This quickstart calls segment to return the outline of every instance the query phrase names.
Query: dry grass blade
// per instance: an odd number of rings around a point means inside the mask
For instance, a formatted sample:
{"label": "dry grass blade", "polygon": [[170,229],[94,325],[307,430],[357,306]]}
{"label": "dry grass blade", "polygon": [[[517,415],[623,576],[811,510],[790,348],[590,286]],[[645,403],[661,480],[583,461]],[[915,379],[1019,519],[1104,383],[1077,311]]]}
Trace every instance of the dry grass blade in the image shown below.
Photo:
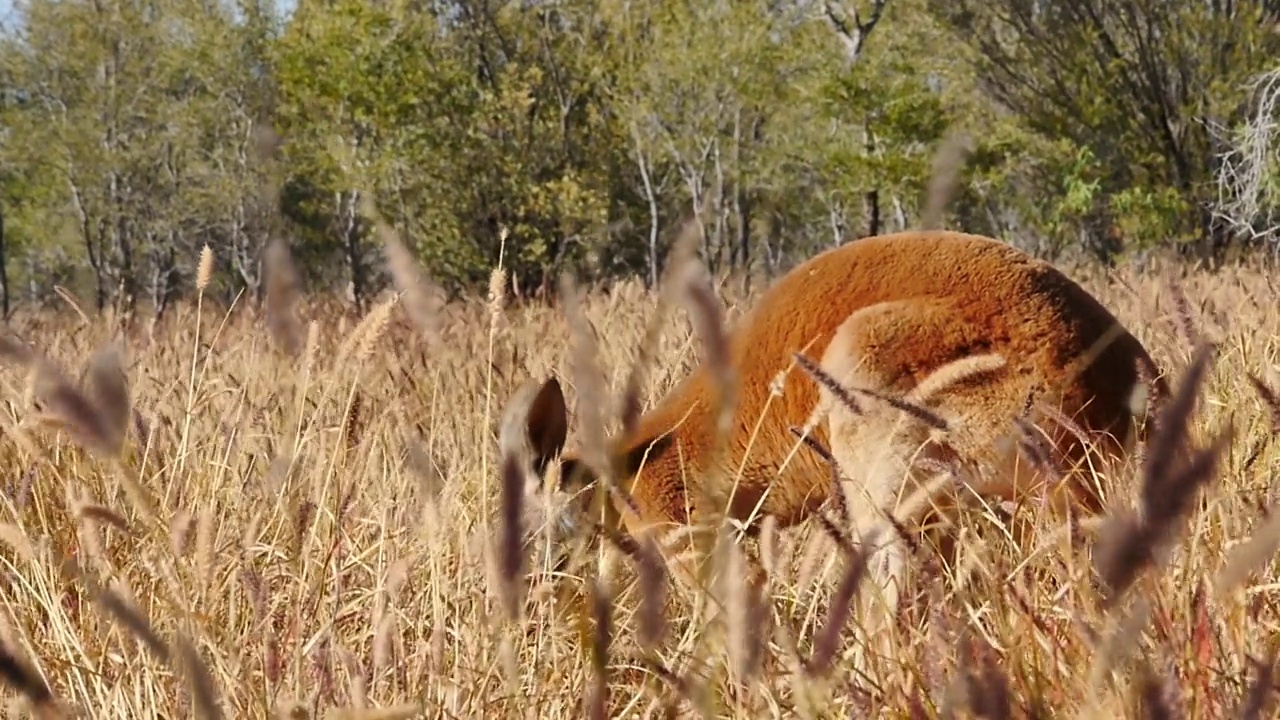
{"label": "dry grass blade", "polygon": [[921,219],[921,230],[932,230],[941,227],[946,208],[959,185],[961,174],[966,156],[970,149],[971,142],[968,136],[962,133],[953,133],[944,139],[934,157],[931,175],[927,191],[925,206]]}
{"label": "dry grass blade", "polygon": [[1051,484],[1061,482],[1065,476],[1054,460],[1047,440],[1042,433],[1038,432],[1035,426],[1024,418],[1014,418],[1014,424],[1018,432],[1018,447],[1031,463],[1034,468],[1043,472]]}
{"label": "dry grass blade", "polygon": [[1225,596],[1241,585],[1255,569],[1262,567],[1272,559],[1280,548],[1280,513],[1272,512],[1248,541],[1232,548],[1227,557],[1214,582],[1215,592],[1221,596]]}
{"label": "dry grass blade", "polygon": [[62,428],[66,429],[77,442],[93,452],[112,457],[119,452],[120,446],[116,440],[117,434],[108,420],[103,416],[94,400],[72,385],[68,378],[49,363],[41,363],[36,382],[36,394],[43,407],[45,419]]}
{"label": "dry grass blade", "polygon": [[398,296],[392,294],[381,302],[374,305],[360,320],[356,326],[339,347],[335,357],[335,365],[342,366],[350,359],[356,368],[364,368],[378,343],[383,337],[394,306],[398,300]]}
{"label": "dry grass blade", "polygon": [[789,427],[789,431],[823,460],[829,464],[833,464],[836,462],[834,457],[829,450],[825,447],[816,439],[809,435],[805,434],[801,428],[793,425]]}
{"label": "dry grass blade", "polygon": [[696,251],[699,232],[696,217],[685,221],[668,256],[656,308],[646,326],[637,357],[633,362],[625,385],[621,406],[621,418],[624,434],[628,434],[634,430],[641,414],[640,392],[647,373],[654,360],[663,326],[680,286],[679,279],[687,277],[697,258]]}
{"label": "dry grass blade", "polygon": [[170,545],[173,555],[179,558],[185,556],[189,548],[193,530],[195,523],[194,518],[188,511],[179,509],[170,520]]}
{"label": "dry grass blade", "polygon": [[1087,634],[1093,649],[1092,666],[1090,670],[1090,684],[1096,688],[1105,676],[1115,668],[1120,667],[1129,654],[1138,648],[1143,629],[1147,624],[1151,615],[1151,604],[1146,597],[1139,597],[1127,608],[1117,612],[1121,613],[1112,632],[1104,635],[1090,627],[1085,622],[1080,621],[1080,629]]}
{"label": "dry grass blade", "polygon": [[159,659],[168,663],[170,659],[170,651],[168,646],[153,629],[145,617],[111,590],[106,590],[98,595],[97,600],[104,609],[134,635]]}
{"label": "dry grass blade", "polygon": [[39,674],[22,662],[6,648],[0,645],[0,675],[7,684],[22,695],[35,706],[40,707],[48,706],[54,703],[54,697],[52,691]]}
{"label": "dry grass blade", "polygon": [[111,589],[100,588],[86,576],[81,573],[81,578],[86,582],[93,597],[105,611],[123,625],[136,637],[161,661],[168,663],[172,657],[169,646],[154,630],[146,617]]}
{"label": "dry grass blade", "polygon": [[137,441],[144,446],[152,441],[151,424],[144,415],[135,409],[132,415],[132,425]]}
{"label": "dry grass blade", "polygon": [[500,523],[497,553],[501,591],[507,617],[513,621],[518,618],[520,597],[518,582],[524,561],[522,520],[524,493],[524,476],[518,456],[508,452],[502,459],[501,472]]}
{"label": "dry grass blade", "polygon": [[60,285],[54,285],[54,291],[80,318],[82,324],[87,325],[91,323],[90,319],[74,296],[64,287]]}
{"label": "dry grass blade", "polygon": [[363,394],[357,391],[352,394],[350,402],[342,421],[341,431],[347,451],[354,451],[358,446],[363,436],[363,431],[365,423]]}
{"label": "dry grass blade", "polygon": [[1174,305],[1176,325],[1181,340],[1188,346],[1197,346],[1201,344],[1201,339],[1193,321],[1189,302],[1179,283],[1171,277],[1166,283]]}
{"label": "dry grass blade", "polygon": [[1212,355],[1212,346],[1200,346],[1182,381],[1167,404],[1162,408],[1143,471],[1141,498],[1144,514],[1158,516],[1167,514],[1173,510],[1165,505],[1174,498],[1167,491],[1178,459],[1184,456],[1184,446],[1199,389],[1206,374]]}
{"label": "dry grass blade", "polygon": [[736,383],[730,355],[730,343],[724,322],[724,310],[713,289],[708,276],[697,263],[693,263],[685,274],[684,283],[684,295],[697,336],[701,339],[706,357],[705,363],[711,375],[716,381],[717,437],[723,439],[731,423],[737,400],[735,392]]}
{"label": "dry grass blade", "polygon": [[406,464],[417,479],[425,500],[432,502],[437,502],[441,490],[442,480],[441,474],[432,456],[417,443],[409,444],[407,449]]}
{"label": "dry grass blade", "polygon": [[1094,563],[1098,574],[1104,585],[1104,607],[1111,607],[1147,566],[1154,561],[1154,547],[1146,527],[1135,512],[1117,512],[1106,519],[1099,532]]}
{"label": "dry grass blade", "polygon": [[1222,455],[1230,444],[1234,434],[1233,425],[1228,425],[1207,447],[1196,450],[1184,466],[1167,481],[1159,503],[1150,503],[1144,506],[1144,522],[1157,526],[1167,526],[1186,515],[1197,490],[1214,480],[1218,464]]}
{"label": "dry grass blade", "polygon": [[383,708],[363,709],[333,709],[327,712],[325,716],[328,720],[407,720],[420,717],[424,710],[423,705],[416,703],[408,703]]}
{"label": "dry grass blade", "polygon": [[592,679],[586,700],[587,717],[593,720],[603,720],[608,717],[608,673],[609,651],[613,635],[610,599],[607,593],[598,580],[593,578],[590,585],[590,594],[589,598],[593,627],[591,650]]}
{"label": "dry grass blade", "polygon": [[560,280],[560,292],[571,335],[571,366],[578,395],[578,408],[582,438],[580,451],[588,467],[608,484],[612,479],[605,434],[605,419],[604,404],[606,395],[603,375],[599,368],[596,335],[582,311],[577,289],[571,277],[565,274]]}
{"label": "dry grass blade", "polygon": [[[1145,509],[1142,515],[1129,514],[1114,516],[1108,520],[1099,539],[1095,564],[1104,585],[1103,607],[1112,608],[1147,567],[1153,564],[1175,528],[1188,512],[1196,492],[1215,478],[1217,462],[1230,442],[1232,433],[1229,427],[1207,447],[1197,450],[1186,464],[1163,483],[1164,493],[1158,503]],[[1144,487],[1144,497],[1151,497],[1150,490]]]}
{"label": "dry grass blade", "polygon": [[382,241],[387,259],[387,264],[396,287],[403,295],[405,309],[410,318],[429,343],[434,345],[439,339],[439,317],[444,304],[444,294],[442,288],[429,280],[411,251],[404,244],[397,235],[385,222],[377,211],[372,200],[372,193],[361,193],[362,212],[373,221],[377,233]]}
{"label": "dry grass blade", "polygon": [[76,512],[80,518],[108,524],[124,532],[129,532],[129,527],[127,521],[117,513],[103,506],[89,503],[79,505]]}
{"label": "dry grass blade", "polygon": [[657,545],[650,533],[637,542],[636,555],[640,592],[639,625],[639,637],[642,647],[648,650],[656,650],[665,632],[665,617],[663,609],[666,597],[665,592],[665,567],[662,562]]}
{"label": "dry grass blade", "polygon": [[828,390],[842,404],[853,413],[862,414],[862,408],[854,397],[852,392],[814,361],[801,353],[795,353],[793,356],[798,365],[817,382]]}
{"label": "dry grass blade", "polygon": [[937,430],[946,431],[949,427],[949,423],[944,419],[932,411],[913,402],[895,397],[875,390],[855,387],[852,391],[877,399]]}
{"label": "dry grass blade", "polygon": [[304,332],[297,313],[300,291],[300,281],[287,242],[274,238],[266,248],[263,263],[265,278],[266,319],[269,332],[278,346],[290,356],[296,357],[303,347]]}
{"label": "dry grass blade", "polygon": [[965,667],[964,672],[965,687],[969,708],[975,717],[997,720],[1007,720],[1012,717],[1013,699],[1009,678],[993,657],[995,651],[984,641],[980,646],[980,657],[976,663],[977,667]]}
{"label": "dry grass blade", "polygon": [[439,314],[443,304],[443,293],[434,283],[430,283],[422,272],[410,251],[396,237],[388,236],[384,241],[390,269],[397,288],[403,293],[406,312],[429,342],[435,343],[439,338]]}
{"label": "dry grass blade", "polygon": [[[897,398],[870,389],[845,387],[811,359],[796,352],[793,356],[802,369],[828,390],[833,396],[854,413],[862,414],[862,407],[853,396],[855,392],[879,400],[936,429],[946,431],[950,425],[934,412],[911,401]],[[978,360],[972,368],[960,363],[956,367],[965,372],[957,373],[956,378],[967,377],[969,372],[984,372],[989,370],[987,360]],[[946,376],[951,383],[957,381],[948,374]]]}
{"label": "dry grass blade", "polygon": [[26,561],[31,562],[36,560],[36,552],[29,536],[19,526],[9,523],[0,523],[0,541],[7,545],[20,557]]}
{"label": "dry grass blade", "polygon": [[[829,469],[831,488],[831,500],[842,522],[846,522],[849,517],[849,507],[845,489],[841,482],[841,474],[839,465],[836,459],[829,449],[823,446],[821,442],[804,432],[801,428],[790,426],[789,431],[801,440],[804,445],[820,457],[827,465]],[[826,521],[825,516],[819,515],[822,520]]]}
{"label": "dry grass blade", "polygon": [[[659,333],[645,334],[657,294],[626,277],[544,304],[486,305],[484,281],[438,317],[449,341],[430,352],[410,316],[372,314],[366,326],[341,299],[304,299],[296,312],[311,322],[300,358],[287,357],[267,334],[265,311],[245,310],[215,274],[205,294],[176,305],[153,327],[129,325],[127,311],[106,312],[87,327],[59,303],[50,317],[20,308],[10,319],[13,334],[43,352],[0,340],[2,362],[0,530],[0,674],[6,679],[1,716],[117,715],[230,716],[353,717],[885,717],[1128,717],[1159,716],[1269,718],[1277,713],[1273,629],[1280,602],[1272,587],[1280,548],[1279,421],[1280,316],[1256,267],[1230,267],[1182,281],[1197,319],[1211,307],[1239,308],[1239,328],[1200,324],[1203,335],[1222,335],[1193,400],[1182,376],[1198,348],[1181,346],[1174,326],[1142,322],[1156,296],[1172,319],[1164,278],[1135,279],[1136,298],[1102,285],[1097,300],[1153,342],[1152,357],[1182,359],[1172,378],[1152,364],[1147,398],[1119,386],[1102,410],[1133,408],[1142,432],[1120,445],[1145,454],[1111,464],[1074,443],[1094,441],[1098,416],[1060,402],[1060,374],[1026,385],[992,354],[945,365],[902,393],[822,364],[822,352],[749,373],[759,385],[740,384],[732,461],[712,466],[716,354],[690,334],[685,280],[695,269],[668,253],[670,309]],[[937,435],[855,384],[935,412],[963,432],[981,402],[952,404],[952,390],[1009,380],[1019,387],[999,428],[993,455],[1018,451],[1013,468],[987,467],[985,448],[966,459],[901,446],[909,482],[832,461],[850,441],[880,443],[899,426]],[[119,392],[150,424],[110,459],[82,451],[69,430],[44,432],[35,414],[54,411],[35,391],[40,364],[58,368],[72,398],[59,416],[96,413],[111,425],[89,360],[106,340],[118,347],[128,382]],[[574,465],[596,481],[576,451],[581,445],[587,383],[578,381],[562,299],[590,321],[590,353],[621,387],[604,384],[606,431],[615,482],[608,516],[589,517],[586,482],[560,484]],[[1023,491],[1022,470],[1053,465],[1039,489],[1077,473],[1114,517],[1106,523],[1065,496],[1063,517]],[[643,460],[651,473],[689,484],[640,483],[633,501],[618,489],[618,470]],[[694,413],[648,401],[696,372]],[[763,288],[710,283],[724,309],[757,306]],[[880,604],[879,565],[889,540],[893,547],[896,611]],[[729,360],[741,384],[759,353],[729,336]],[[823,414],[882,421],[863,436],[840,433]],[[1131,374],[1110,355],[1099,359],[1084,385]],[[546,406],[502,408],[526,378]],[[893,497],[860,507],[862,483],[892,481]],[[972,496],[978,482],[1012,480],[1014,498]],[[57,574],[66,555],[109,594]],[[150,517],[131,500],[128,480],[152,493],[158,510]],[[737,537],[729,557],[701,552],[701,541]],[[529,298],[528,273],[489,289]],[[863,541],[845,516],[865,514],[879,542]],[[624,427],[655,428],[680,422],[654,444]],[[678,503],[675,528],[644,527]],[[721,500],[733,487],[737,503],[711,508],[694,494]],[[803,407],[790,401],[795,381],[809,389]],[[866,414],[854,416],[831,392],[842,392]],[[1217,603],[1195,588],[1207,571]],[[1143,654],[1156,672],[1140,685]],[[348,337],[351,363],[335,362]],[[200,388],[190,391],[193,351]],[[844,384],[823,384],[816,367]]]}
{"label": "dry grass blade", "polygon": [[88,383],[87,391],[102,420],[103,427],[117,453],[127,435],[132,414],[132,405],[121,353],[116,345],[111,344],[98,349],[89,360],[87,377]]}
{"label": "dry grass blade", "polygon": [[1253,667],[1255,676],[1242,700],[1237,716],[1243,720],[1259,720],[1270,704],[1275,691],[1275,661],[1273,656],[1269,656],[1265,661],[1260,661],[1250,658],[1250,663]]}
{"label": "dry grass blade", "polygon": [[759,670],[764,654],[768,617],[762,597],[763,587],[742,546],[733,539],[732,533],[722,531],[718,535],[715,551],[715,563],[719,570],[715,579],[715,593],[725,611],[723,630],[730,670],[736,684],[748,688]]}
{"label": "dry grass blade", "polygon": [[21,367],[27,366],[36,360],[37,354],[29,345],[7,333],[0,337],[0,361]]}
{"label": "dry grass blade", "polygon": [[815,516],[815,520],[819,523],[820,528],[828,535],[841,551],[851,556],[857,553],[857,547],[852,540],[849,534],[837,525],[825,515],[820,514]]}
{"label": "dry grass blade", "polygon": [[1159,676],[1153,672],[1149,665],[1144,661],[1141,665],[1141,669],[1135,691],[1139,697],[1142,717],[1152,720],[1171,720],[1181,716],[1171,700],[1172,688],[1167,679]]}
{"label": "dry grass blade", "polygon": [[1280,433],[1280,395],[1253,373],[1248,373],[1247,378],[1267,408],[1270,424],[1273,433]]}
{"label": "dry grass blade", "polygon": [[647,658],[642,660],[642,665],[655,674],[682,699],[692,704],[696,704],[697,699],[694,685],[688,680],[656,660]]}
{"label": "dry grass blade", "polygon": [[836,655],[842,630],[847,623],[851,614],[855,597],[867,572],[869,555],[865,548],[875,547],[880,531],[873,531],[866,536],[861,548],[850,554],[846,552],[845,559],[846,565],[839,585],[830,602],[829,608],[822,627],[815,636],[813,651],[805,665],[808,672],[814,675],[822,675],[829,670]]}
{"label": "dry grass blade", "polygon": [[191,695],[196,716],[210,720],[218,720],[223,717],[216,686],[207,666],[192,643],[187,637],[180,635],[175,642],[182,672],[187,676],[191,689]]}
{"label": "dry grass blade", "polygon": [[[640,552],[640,544],[630,535],[608,524],[600,522],[594,518],[589,518],[593,531],[600,533],[611,545],[630,558],[636,558]],[[622,498],[618,494],[613,497]],[[619,489],[615,486],[615,490]]]}

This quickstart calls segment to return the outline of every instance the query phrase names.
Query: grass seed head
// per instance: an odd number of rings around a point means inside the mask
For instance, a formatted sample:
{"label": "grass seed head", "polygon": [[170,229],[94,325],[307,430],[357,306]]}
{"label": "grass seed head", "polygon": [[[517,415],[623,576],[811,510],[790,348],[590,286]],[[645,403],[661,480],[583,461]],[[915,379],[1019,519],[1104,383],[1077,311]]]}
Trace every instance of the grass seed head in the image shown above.
{"label": "grass seed head", "polygon": [[212,249],[206,243],[202,248],[200,255],[195,278],[195,286],[198,292],[203,292],[207,287],[212,277],[215,263],[215,257]]}
{"label": "grass seed head", "polygon": [[297,308],[300,298],[300,281],[287,243],[277,237],[269,243],[265,251],[263,266],[265,279],[266,318],[269,331],[273,340],[288,356],[296,356],[302,348],[304,337],[301,322],[297,315]]}

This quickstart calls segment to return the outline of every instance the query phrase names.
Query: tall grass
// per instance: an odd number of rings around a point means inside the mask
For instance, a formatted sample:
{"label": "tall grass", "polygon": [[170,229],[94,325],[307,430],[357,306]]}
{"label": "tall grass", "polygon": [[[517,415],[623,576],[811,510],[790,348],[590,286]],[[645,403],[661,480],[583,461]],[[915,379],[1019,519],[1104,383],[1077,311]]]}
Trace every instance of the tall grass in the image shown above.
{"label": "tall grass", "polygon": [[[500,286],[487,298],[441,306],[398,252],[391,255],[404,300],[389,294],[354,322],[332,306],[300,297],[283,246],[270,254],[267,310],[216,309],[206,300],[177,308],[152,327],[78,309],[16,317],[3,344],[0,524],[0,674],[10,689],[11,715],[118,717],[626,717],[655,715],[925,717],[1267,717],[1272,703],[1280,588],[1273,559],[1280,544],[1280,513],[1274,512],[1280,406],[1274,392],[1280,316],[1264,272],[1246,267],[1189,275],[1172,289],[1160,269],[1085,280],[1172,372],[1174,392],[1140,461],[1108,482],[1107,517],[1051,517],[1033,504],[975,512],[963,520],[957,561],[944,564],[926,543],[915,547],[915,590],[893,629],[893,651],[857,673],[851,660],[861,560],[840,529],[821,520],[781,533],[767,523],[758,544],[746,547],[721,539],[708,548],[730,572],[701,593],[673,592],[649,542],[630,548],[615,577],[597,577],[598,564],[559,561],[554,508],[520,465],[503,462],[500,409],[524,387],[553,373],[566,382],[571,405],[587,391],[595,437],[615,432],[690,370],[714,328],[631,285],[582,296],[571,310],[504,306]],[[698,289],[685,300],[734,317],[752,300],[726,289],[715,298]],[[767,570],[762,587],[742,582],[747,552]]]}

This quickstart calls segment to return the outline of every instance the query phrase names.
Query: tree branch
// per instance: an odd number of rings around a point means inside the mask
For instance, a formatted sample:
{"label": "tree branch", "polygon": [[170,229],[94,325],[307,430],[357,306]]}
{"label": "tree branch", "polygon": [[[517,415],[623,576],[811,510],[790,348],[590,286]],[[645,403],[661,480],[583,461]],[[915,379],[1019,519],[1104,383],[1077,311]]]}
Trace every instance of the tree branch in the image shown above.
{"label": "tree branch", "polygon": [[870,12],[866,20],[862,19],[856,8],[846,10],[841,4],[832,0],[825,0],[823,4],[824,15],[845,47],[846,60],[851,64],[855,63],[860,57],[866,40],[883,16],[888,0],[873,0]]}

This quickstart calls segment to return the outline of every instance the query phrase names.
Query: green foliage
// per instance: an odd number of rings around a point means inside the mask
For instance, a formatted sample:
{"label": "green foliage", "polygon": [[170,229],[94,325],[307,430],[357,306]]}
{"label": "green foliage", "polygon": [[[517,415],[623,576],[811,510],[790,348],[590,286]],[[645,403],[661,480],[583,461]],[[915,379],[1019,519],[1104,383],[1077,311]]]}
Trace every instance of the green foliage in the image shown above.
{"label": "green foliage", "polygon": [[913,204],[923,191],[929,175],[934,147],[948,128],[949,120],[939,95],[928,88],[922,75],[908,58],[890,58],[880,62],[873,60],[835,73],[820,91],[820,118],[842,127],[844,139],[835,141],[831,156],[838,166],[829,176],[847,192],[860,194],[872,190],[901,195]]}
{"label": "green foliage", "polygon": [[[348,211],[341,194],[359,188],[376,192],[379,208],[406,234],[435,274],[448,283],[481,282],[498,256],[501,235],[509,232],[508,257],[524,280],[561,259],[581,257],[580,245],[570,243],[607,224],[611,191],[607,173],[609,118],[591,105],[601,79],[588,58],[570,58],[571,39],[546,26],[566,19],[548,16],[542,25],[505,13],[494,19],[498,27],[451,25],[445,34],[438,19],[430,13],[350,1],[303,5],[277,47],[277,78],[282,99],[279,118],[289,145],[290,172],[314,186],[297,215],[310,219],[311,242],[323,243],[325,237],[343,246],[324,220]],[[537,61],[548,55],[555,65]]]}
{"label": "green foliage", "polygon": [[[1204,216],[1216,199],[1212,157],[1223,149],[1211,129],[1222,119],[1238,113],[1245,81],[1271,62],[1280,46],[1266,2],[1188,3],[1171,0],[1050,0],[1031,8],[1020,0],[937,2],[931,8],[970,47],[976,72],[991,98],[1010,110],[1026,128],[1047,138],[1068,140],[1074,148],[1089,150],[1096,170],[1082,187],[1066,182],[1063,211],[1054,224],[1075,215],[1110,216],[1113,222],[1134,231],[1131,235],[1182,243],[1205,235]],[[1092,187],[1090,208],[1073,207],[1083,187]],[[1064,173],[1075,172],[1068,157]]]}
{"label": "green foliage", "polygon": [[[267,0],[189,4],[170,0],[32,0],[21,7],[23,22],[0,37],[0,81],[7,92],[0,166],[11,276],[38,298],[45,278],[63,277],[105,303],[146,298],[161,304],[188,287],[199,248],[207,243],[222,260],[216,286],[226,293],[260,288],[259,253],[269,237],[287,231],[311,281],[367,297],[385,282],[379,248],[361,211],[365,193],[433,275],[458,291],[481,286],[500,254],[519,289],[550,287],[560,271],[600,280],[640,273],[654,280],[677,220],[699,213],[703,255],[714,270],[778,270],[818,249],[871,230],[901,230],[917,224],[939,142],[952,131],[968,134],[973,148],[947,223],[993,235],[1045,254],[1079,250],[1108,259],[1123,250],[1165,245],[1204,247],[1205,221],[1215,204],[1214,159],[1244,136],[1214,128],[1240,128],[1251,108],[1244,81],[1270,60],[1279,42],[1257,2],[1216,5],[1131,0],[1039,3],[1031,13],[1015,0],[988,3],[893,0],[856,49],[826,15],[788,4],[711,2],[416,3],[301,0],[287,19]],[[263,152],[261,131],[270,126],[284,141],[278,153]]]}
{"label": "green foliage", "polygon": [[1196,236],[1186,233],[1181,219],[1187,217],[1193,210],[1187,198],[1175,188],[1167,186],[1149,189],[1135,186],[1117,192],[1110,199],[1110,209],[1123,236],[1131,241],[1131,247],[1138,249],[1147,249],[1162,245],[1185,245],[1196,241]]}
{"label": "green foliage", "polygon": [[[11,178],[28,177],[31,190],[12,200],[24,245],[15,249],[49,258],[38,249],[75,247],[75,254],[63,258],[102,306],[121,291],[127,303],[144,297],[163,305],[178,289],[179,278],[191,269],[200,241],[233,225],[232,235],[243,237],[256,182],[245,158],[252,112],[259,98],[247,51],[251,32],[267,33],[265,27],[237,24],[230,7],[212,5],[206,8],[182,2],[134,2],[123,0],[87,3],[52,0],[30,0],[20,29],[5,38],[1,59],[7,87],[25,100],[6,109],[6,123],[12,132],[3,148],[4,162],[11,170],[7,193],[19,194]],[[62,269],[29,263],[32,273]]]}

